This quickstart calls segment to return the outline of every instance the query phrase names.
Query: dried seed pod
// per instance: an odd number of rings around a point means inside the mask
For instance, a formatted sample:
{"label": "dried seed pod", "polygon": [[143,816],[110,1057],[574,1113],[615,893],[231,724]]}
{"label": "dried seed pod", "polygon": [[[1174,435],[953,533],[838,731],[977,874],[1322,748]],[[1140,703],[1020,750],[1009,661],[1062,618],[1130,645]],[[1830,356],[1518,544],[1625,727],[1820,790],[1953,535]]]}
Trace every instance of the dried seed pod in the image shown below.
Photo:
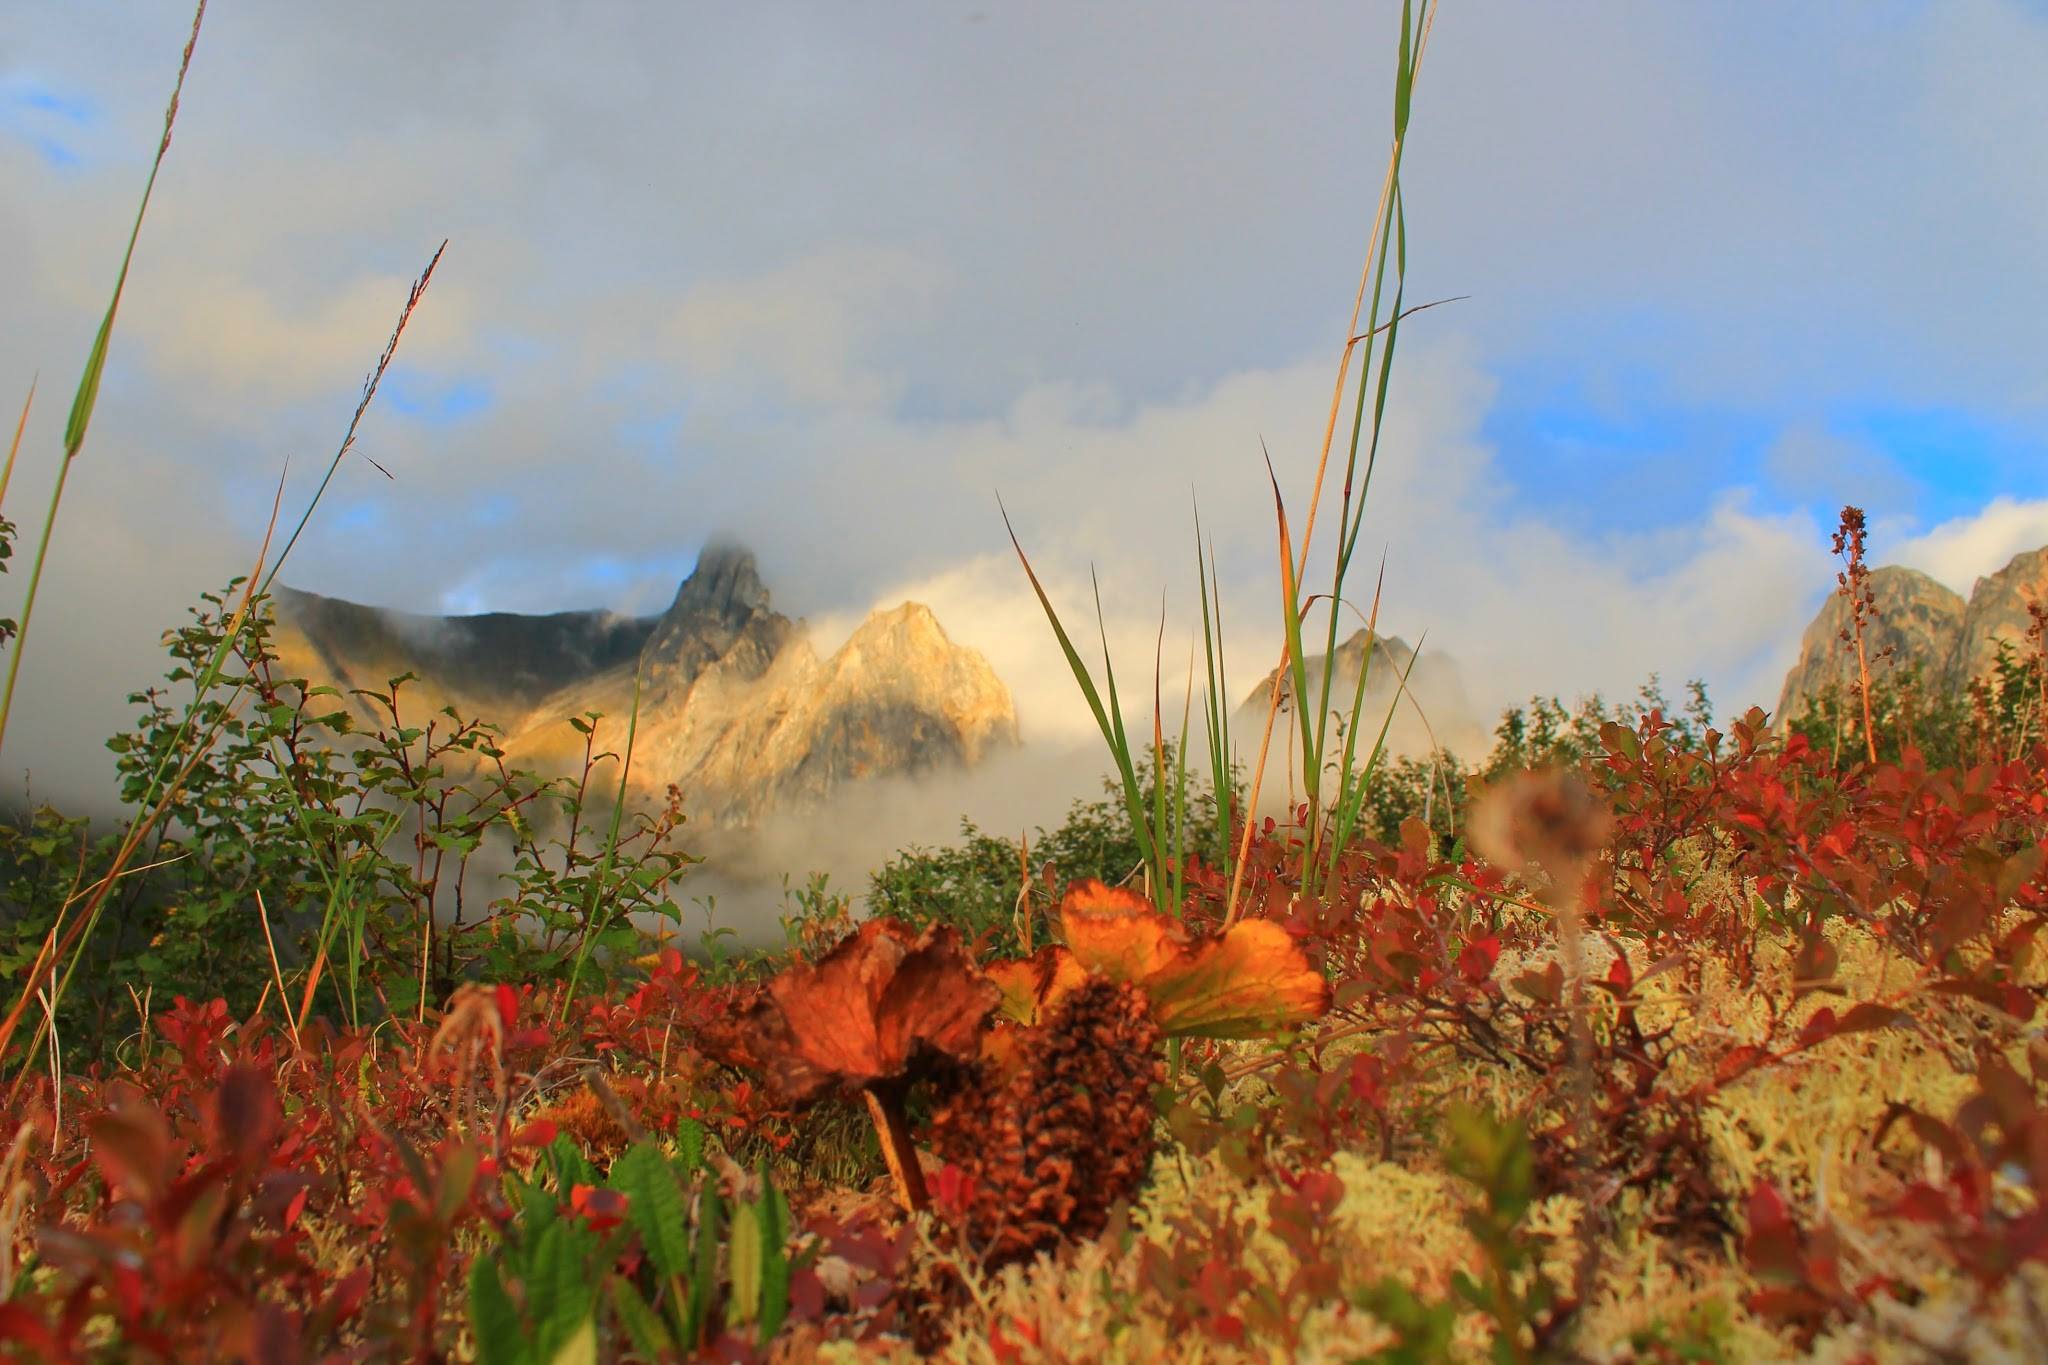
{"label": "dried seed pod", "polygon": [[967,1231],[994,1264],[1023,1259],[1066,1238],[1099,1235],[1115,1202],[1134,1195],[1149,1171],[1154,1145],[1154,1088],[1164,1077],[1157,1050],[1161,1035],[1141,987],[1094,977],[1068,994],[1042,1026],[1014,1031],[1015,1047],[1000,1050],[1006,1061],[985,1060],[937,1116],[933,1130],[934,1148],[968,1177]]}

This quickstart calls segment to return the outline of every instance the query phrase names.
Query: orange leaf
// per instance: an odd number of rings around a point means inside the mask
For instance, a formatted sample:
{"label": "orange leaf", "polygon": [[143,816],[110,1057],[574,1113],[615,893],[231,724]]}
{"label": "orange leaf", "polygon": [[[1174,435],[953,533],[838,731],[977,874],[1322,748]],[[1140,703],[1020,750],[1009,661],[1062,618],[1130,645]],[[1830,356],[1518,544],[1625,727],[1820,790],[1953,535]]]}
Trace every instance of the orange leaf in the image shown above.
{"label": "orange leaf", "polygon": [[1156,1022],[1165,1034],[1252,1038],[1319,1017],[1331,1007],[1331,989],[1281,924],[1265,920],[1243,920],[1221,935],[1191,939],[1181,922],[1160,912],[1141,896],[1094,881],[1080,881],[1070,890],[1059,911],[1068,947],[1077,966],[1115,981],[1136,982],[1145,990]]}
{"label": "orange leaf", "polygon": [[1142,982],[1172,961],[1188,938],[1180,922],[1157,911],[1147,899],[1133,892],[1089,879],[1076,882],[1069,890],[1059,910],[1066,945],[1083,968],[1119,982]]}
{"label": "orange leaf", "polygon": [[1155,1018],[1164,1034],[1227,1038],[1254,1037],[1312,1020],[1327,1012],[1331,1003],[1331,985],[1312,967],[1285,927],[1268,920],[1241,920],[1222,935],[1201,940],[1145,982]]}
{"label": "orange leaf", "polygon": [[1063,998],[1087,980],[1088,972],[1069,950],[1059,945],[1048,945],[1029,959],[997,961],[985,967],[985,974],[1001,993],[996,1012],[1005,1018],[1026,1026],[1039,1024]]}
{"label": "orange leaf", "polygon": [[699,1032],[699,1047],[718,1060],[760,1071],[781,1100],[792,1105],[808,1103],[831,1091],[857,1089],[906,1076],[922,1059],[937,1054],[968,1062],[978,1054],[982,1027],[1000,997],[996,987],[976,973],[952,928],[930,930],[920,937],[895,920],[873,919],[813,965],[800,964],[784,970],[761,991],[734,995],[727,1016]]}

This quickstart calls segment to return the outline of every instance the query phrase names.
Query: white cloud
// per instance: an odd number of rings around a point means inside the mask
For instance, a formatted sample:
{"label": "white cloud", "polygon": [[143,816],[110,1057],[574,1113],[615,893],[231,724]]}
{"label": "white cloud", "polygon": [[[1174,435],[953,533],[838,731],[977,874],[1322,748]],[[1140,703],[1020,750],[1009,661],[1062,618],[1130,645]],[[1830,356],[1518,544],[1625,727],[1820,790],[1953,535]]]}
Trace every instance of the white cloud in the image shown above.
{"label": "white cloud", "polygon": [[2000,494],[1979,512],[1951,519],[1901,545],[1890,561],[1921,570],[1967,597],[1977,579],[2002,569],[2016,555],[2048,545],[2048,499],[2022,500]]}
{"label": "white cloud", "polygon": [[765,381],[779,386],[781,396],[804,405],[868,408],[896,397],[905,376],[883,372],[869,359],[878,340],[928,323],[941,276],[934,264],[899,250],[835,248],[813,254],[748,279],[704,281],[690,288],[677,308],[668,333],[683,362],[696,377],[713,384],[756,391]]}
{"label": "white cloud", "polygon": [[[1675,697],[1687,677],[1707,678],[1723,705],[1771,702],[1814,602],[1829,584],[1825,535],[1807,516],[1762,514],[1737,493],[1722,498],[1696,524],[1654,535],[1580,539],[1501,500],[1495,452],[1479,437],[1492,387],[1465,344],[1419,342],[1404,356],[1348,592],[1362,616],[1344,618],[1340,639],[1363,620],[1381,548],[1389,555],[1381,629],[1412,641],[1421,633],[1460,662],[1480,720],[1536,691],[1628,693],[1655,670]],[[1100,679],[1100,651],[1089,566],[1098,574],[1111,649],[1128,714],[1148,717],[1162,592],[1167,603],[1163,691],[1178,699],[1198,621],[1188,488],[1202,493],[1205,530],[1218,540],[1233,704],[1275,663],[1281,640],[1275,523],[1257,436],[1268,432],[1295,536],[1300,537],[1331,367],[1307,360],[1283,370],[1238,376],[1177,403],[1146,405],[1119,422],[1078,419],[1050,398],[1022,402],[1009,421],[949,428],[932,435],[967,467],[1002,483],[1023,545],[1077,646]],[[1026,733],[1060,743],[1085,743],[1095,727],[992,506],[968,530],[941,533],[927,568],[892,579],[857,607],[886,606],[907,597],[931,604],[953,637],[984,652],[1015,691]],[[1308,582],[1316,592],[1327,587],[1342,465],[1332,471]],[[911,433],[898,431],[842,448],[850,470],[874,472]],[[840,610],[815,621],[824,648],[846,632],[857,613]],[[821,512],[855,493],[849,486],[818,494]],[[917,545],[895,551],[917,561]]]}

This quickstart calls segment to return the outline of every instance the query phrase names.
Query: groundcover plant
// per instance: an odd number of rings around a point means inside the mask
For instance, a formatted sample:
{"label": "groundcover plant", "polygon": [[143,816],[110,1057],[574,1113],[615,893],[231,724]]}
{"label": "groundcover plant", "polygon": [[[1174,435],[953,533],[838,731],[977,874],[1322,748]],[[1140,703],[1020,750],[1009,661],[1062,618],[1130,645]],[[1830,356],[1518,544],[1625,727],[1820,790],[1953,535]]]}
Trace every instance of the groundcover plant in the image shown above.
{"label": "groundcover plant", "polygon": [[[1151,735],[1131,733],[1109,652],[1089,663],[1012,533],[1022,567],[1107,744],[1111,795],[1049,838],[1101,862],[1048,882],[992,838],[891,863],[866,920],[818,886],[798,899],[784,948],[745,954],[643,931],[688,867],[678,806],[636,811],[625,797],[637,718],[574,717],[585,751],[580,780],[518,772],[480,720],[414,713],[401,676],[374,693],[369,727],[268,649],[269,590],[297,528],[166,638],[172,666],[115,744],[130,818],[110,836],[48,809],[0,833],[0,1357],[18,1360],[585,1361],[946,1358],[967,1361],[2023,1359],[2048,1336],[2048,1057],[2038,936],[2048,915],[2048,651],[2041,629],[1938,727],[1868,668],[1864,514],[1845,508],[1839,537],[1856,681],[1786,727],[1754,709],[1717,726],[1707,705],[1515,711],[1485,766],[1386,758],[1386,724],[1310,661],[1336,648],[1407,303],[1402,156],[1435,8],[1402,6],[1390,156],[1307,507],[1341,478],[1334,581],[1306,586],[1314,516],[1295,529],[1274,473],[1277,579],[1285,638],[1257,754],[1287,725],[1316,780],[1279,816],[1232,769],[1214,565],[1200,531],[1206,767],[1189,776],[1191,697],[1171,738],[1154,660]],[[127,273],[126,256],[66,426],[63,469],[82,455]],[[407,298],[328,472],[343,460],[432,278],[431,262]],[[7,646],[9,701],[59,503],[51,502]],[[479,893],[469,868],[489,840],[511,850],[512,875]],[[171,146],[173,94],[150,182]]]}

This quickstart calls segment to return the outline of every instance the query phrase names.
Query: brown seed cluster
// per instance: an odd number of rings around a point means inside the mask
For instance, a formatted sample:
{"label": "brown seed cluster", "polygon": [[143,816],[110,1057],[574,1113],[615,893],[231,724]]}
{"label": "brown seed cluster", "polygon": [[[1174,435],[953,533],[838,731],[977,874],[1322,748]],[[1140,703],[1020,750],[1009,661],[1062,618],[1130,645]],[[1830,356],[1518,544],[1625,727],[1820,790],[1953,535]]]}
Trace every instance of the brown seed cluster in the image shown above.
{"label": "brown seed cluster", "polygon": [[1095,1237],[1105,1228],[1113,1204],[1134,1194],[1149,1172],[1154,1145],[1154,1089],[1164,1078],[1157,1050],[1160,1035],[1141,989],[1096,977],[1073,992],[1045,1025],[1023,1032],[1013,1062],[1001,1068],[984,1061],[936,1117],[933,1138],[938,1152],[971,1178],[966,1231],[992,1265],[1021,1260],[1066,1238]]}
{"label": "brown seed cluster", "polygon": [[597,1166],[605,1168],[630,1145],[631,1139],[599,1095],[587,1085],[537,1112],[535,1119],[553,1121],[562,1133],[568,1134]]}

